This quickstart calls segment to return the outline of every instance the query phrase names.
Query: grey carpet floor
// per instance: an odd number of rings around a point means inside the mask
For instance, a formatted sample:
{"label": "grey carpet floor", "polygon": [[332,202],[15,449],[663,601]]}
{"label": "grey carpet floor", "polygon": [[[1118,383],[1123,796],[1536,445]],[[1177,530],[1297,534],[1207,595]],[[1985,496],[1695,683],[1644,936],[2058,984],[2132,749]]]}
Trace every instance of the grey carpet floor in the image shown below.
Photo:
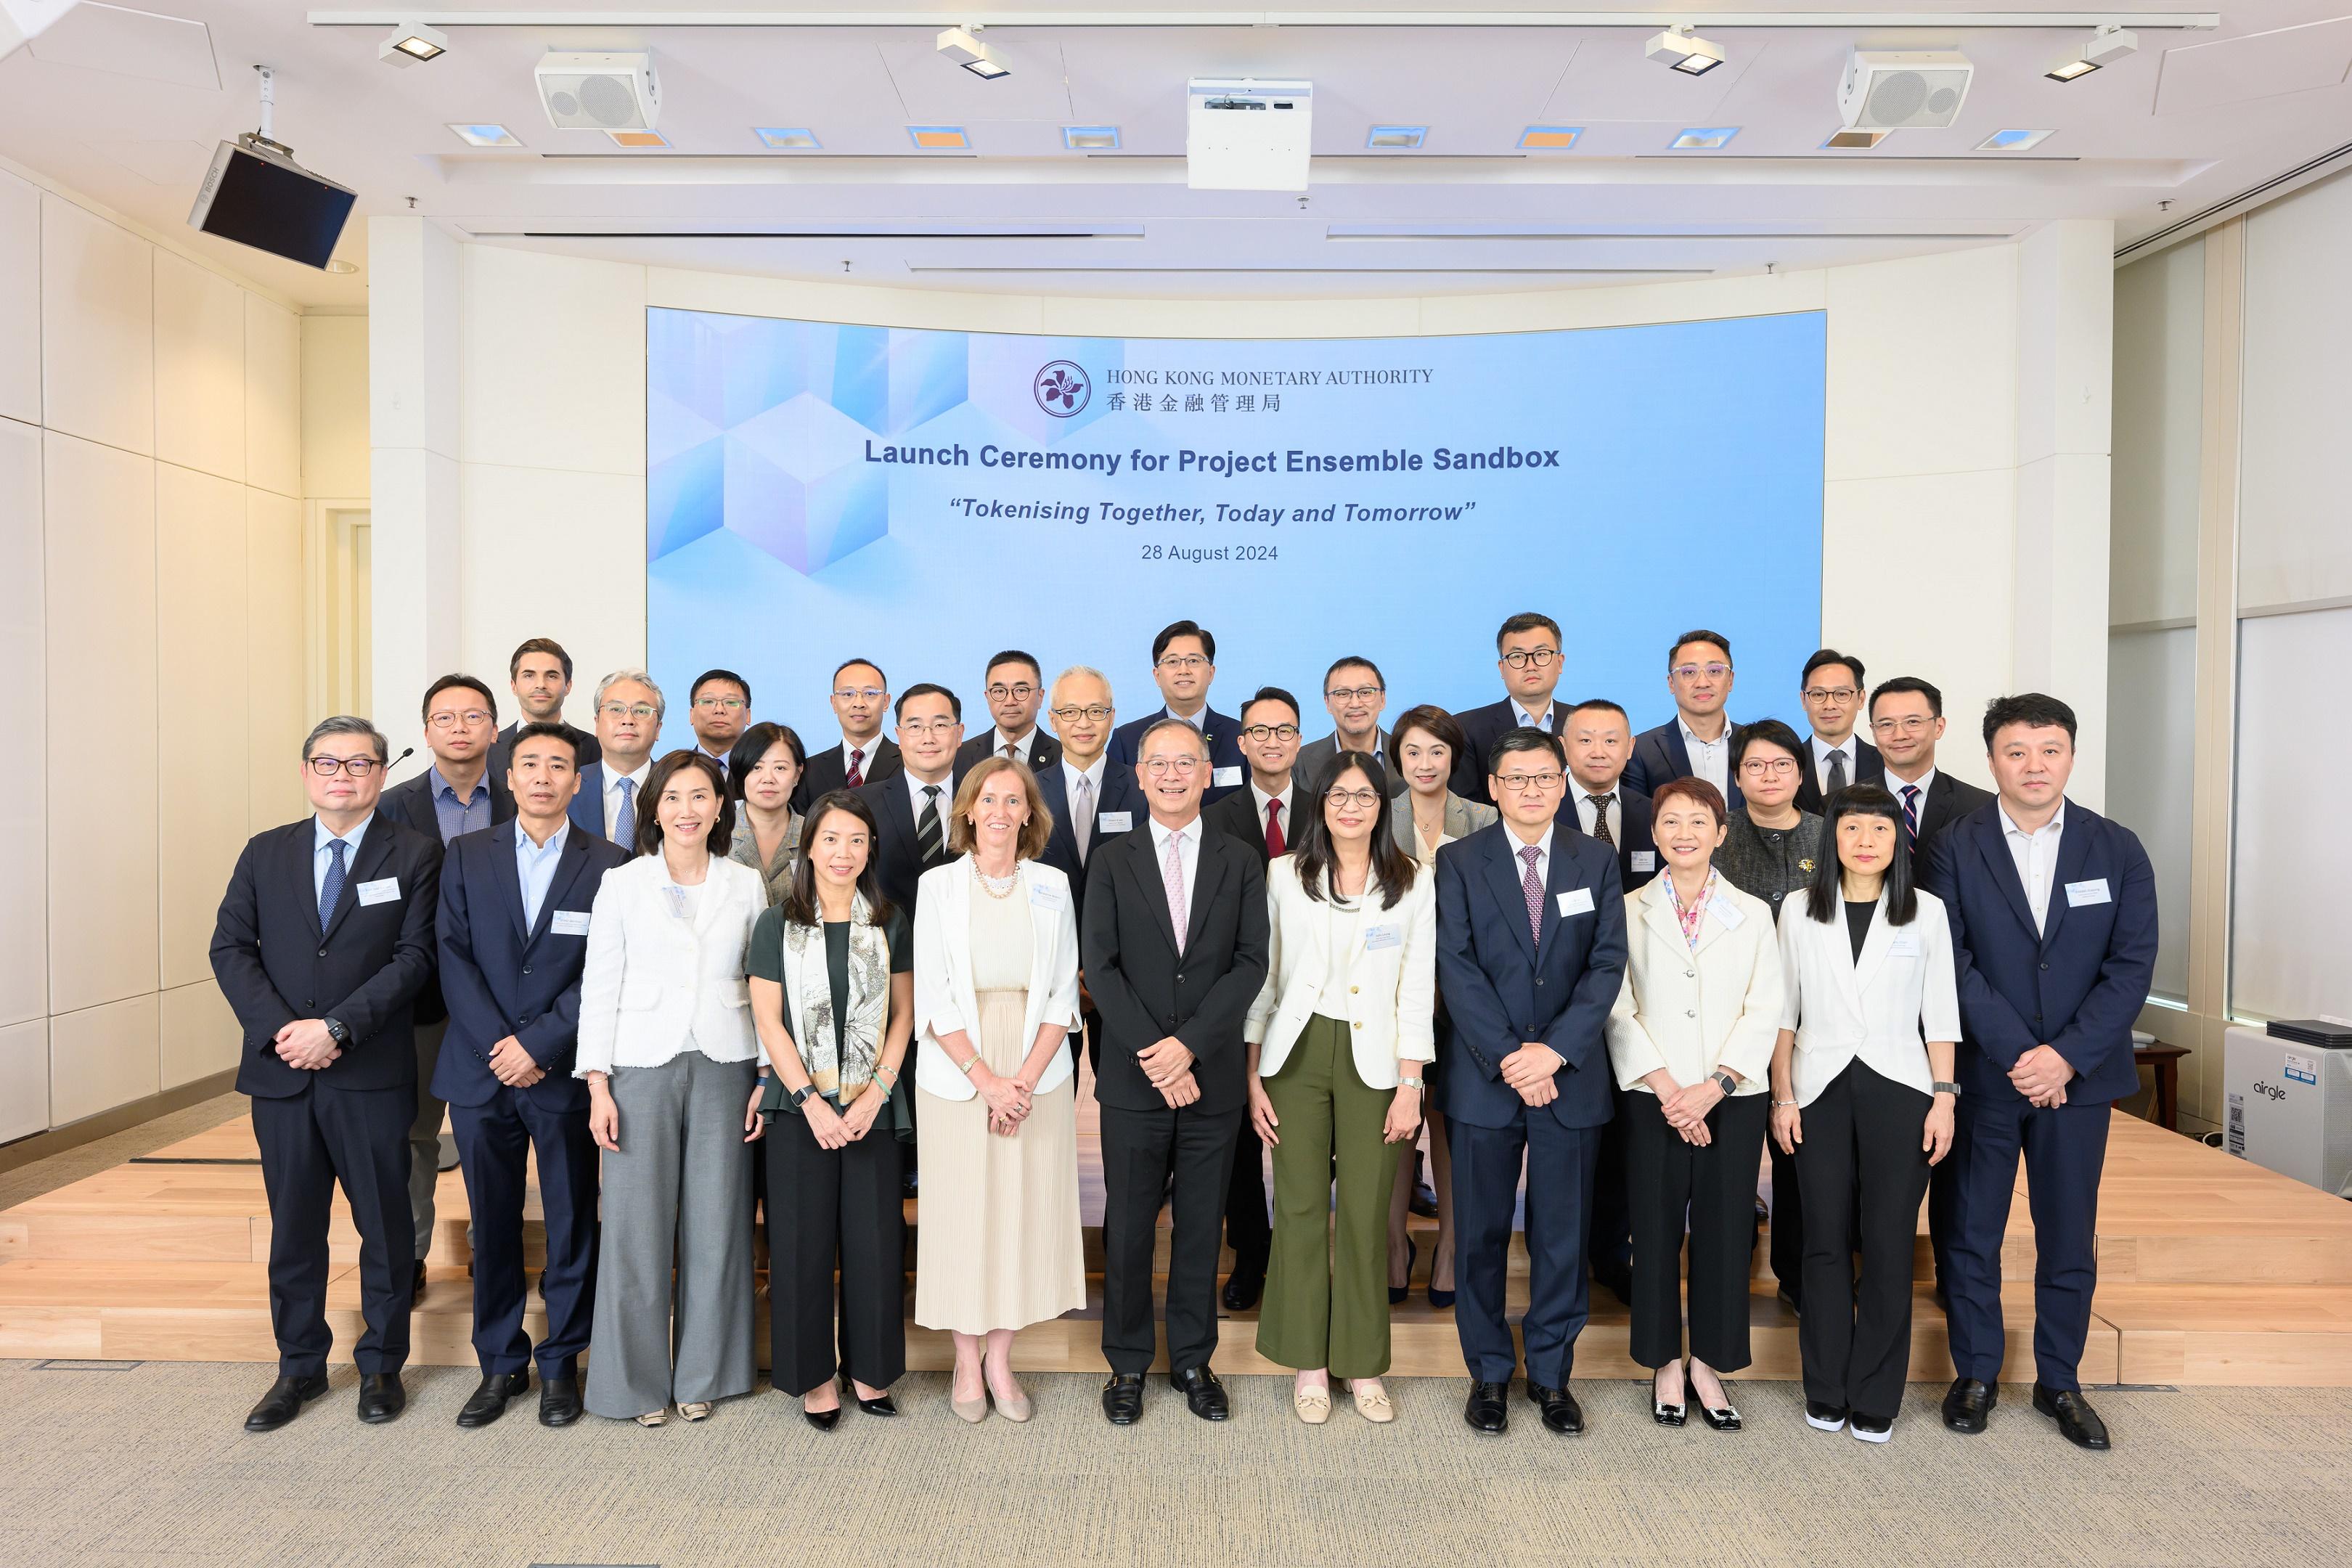
{"label": "grey carpet floor", "polygon": [[1937,1388],[1916,1384],[1888,1447],[1805,1427],[1796,1384],[1758,1383],[1738,1391],[1749,1429],[1735,1436],[1654,1426],[1639,1384],[1580,1384],[1593,1430],[1580,1440],[1551,1437],[1517,1405],[1507,1436],[1482,1439],[1459,1422],[1459,1384],[1397,1379],[1398,1422],[1377,1429],[1343,1406],[1318,1430],[1289,1415],[1286,1379],[1234,1378],[1234,1419],[1219,1426],[1195,1421],[1160,1384],[1139,1426],[1117,1432],[1100,1421],[1089,1376],[1034,1375],[1035,1421],[967,1427],[947,1410],[944,1375],[913,1374],[899,1388],[904,1416],[888,1423],[850,1410],[830,1436],[805,1427],[793,1401],[769,1391],[722,1406],[708,1424],[646,1431],[592,1418],[565,1432],[539,1428],[529,1398],[496,1427],[461,1434],[450,1423],[476,1377],[464,1368],[413,1372],[406,1415],[381,1429],[353,1420],[354,1373],[340,1367],[330,1395],[278,1435],[246,1436],[238,1424],[268,1377],[260,1366],[155,1363],[121,1368],[0,1361],[0,1563],[15,1565],[708,1563],[1174,1564],[1713,1564],[1983,1563],[2342,1565],[2352,1554],[2352,1415],[2333,1391],[2132,1389],[2097,1394],[2119,1446],[2106,1456],[2076,1453],[2010,1388],[1987,1436],[1963,1439],[1936,1423]]}

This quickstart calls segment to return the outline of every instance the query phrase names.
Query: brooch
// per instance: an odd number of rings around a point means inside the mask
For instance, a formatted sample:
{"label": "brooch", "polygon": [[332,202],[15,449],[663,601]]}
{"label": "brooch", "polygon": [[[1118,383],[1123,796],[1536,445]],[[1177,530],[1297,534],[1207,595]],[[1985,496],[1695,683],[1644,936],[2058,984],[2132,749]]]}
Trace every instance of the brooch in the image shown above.
{"label": "brooch", "polygon": [[1814,868],[1815,863],[1811,858],[1799,860],[1798,867],[1801,871],[1811,874]]}

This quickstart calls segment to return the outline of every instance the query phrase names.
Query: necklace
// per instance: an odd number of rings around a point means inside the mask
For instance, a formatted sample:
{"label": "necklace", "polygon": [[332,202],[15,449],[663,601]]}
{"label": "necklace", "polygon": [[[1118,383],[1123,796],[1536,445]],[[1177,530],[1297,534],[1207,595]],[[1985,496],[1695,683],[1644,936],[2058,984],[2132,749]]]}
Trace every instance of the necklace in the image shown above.
{"label": "necklace", "polygon": [[1017,863],[1015,871],[1000,879],[982,873],[976,860],[971,862],[974,879],[990,897],[1000,900],[1008,899],[1018,880]]}

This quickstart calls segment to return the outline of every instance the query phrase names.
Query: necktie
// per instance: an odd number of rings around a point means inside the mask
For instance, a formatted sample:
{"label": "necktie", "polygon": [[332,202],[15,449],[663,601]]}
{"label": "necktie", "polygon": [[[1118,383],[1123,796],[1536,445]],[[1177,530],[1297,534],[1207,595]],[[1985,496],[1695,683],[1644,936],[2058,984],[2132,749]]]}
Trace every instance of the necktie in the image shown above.
{"label": "necktie", "polygon": [[849,751],[844,783],[845,788],[854,789],[861,787],[865,782],[862,768],[863,748],[856,748]]}
{"label": "necktie", "polygon": [[1181,833],[1173,833],[1169,838],[1162,868],[1164,888],[1168,899],[1171,927],[1175,933],[1176,946],[1181,956],[1185,943],[1187,924],[1185,904],[1184,874],[1181,850],[1186,836]]}
{"label": "necktie", "polygon": [[1586,798],[1593,808],[1593,828],[1591,836],[1605,846],[1615,849],[1613,837],[1609,826],[1607,814],[1609,803],[1613,797],[1613,792],[1601,795],[1587,794]]}
{"label": "necktie", "polygon": [[1003,755],[1006,760],[1015,762],[1021,761],[1020,752],[1017,743],[1009,741],[1004,743],[1003,750]]}
{"label": "necktie", "polygon": [[1277,798],[1267,802],[1265,840],[1269,857],[1279,857],[1286,853],[1286,840],[1279,820],[1279,815],[1282,809],[1282,802]]}
{"label": "necktie", "polygon": [[1905,784],[1901,791],[1903,805],[1904,822],[1906,843],[1916,846],[1918,826],[1917,800],[1920,791],[1916,784]]}
{"label": "necktie", "polygon": [[1538,847],[1528,846],[1521,848],[1518,852],[1526,866],[1523,886],[1532,940],[1539,942],[1544,889],[1538,875],[1538,866],[1540,851]]}
{"label": "necktie", "polygon": [[320,895],[319,917],[322,933],[328,926],[345,884],[346,877],[345,856],[349,847],[343,839],[336,838],[330,841],[331,862],[322,883]]}
{"label": "necktie", "polygon": [[634,849],[636,826],[634,801],[636,781],[625,777],[619,780],[616,786],[620,793],[620,802],[615,815],[614,842],[625,848]]}
{"label": "necktie", "polygon": [[1076,781],[1076,796],[1073,812],[1073,834],[1079,863],[1085,865],[1095,824],[1095,805],[1093,786],[1087,774],[1079,774]]}
{"label": "necktie", "polygon": [[1848,780],[1845,752],[1842,747],[1827,754],[1828,769],[1825,794],[1833,794],[1846,786]]}
{"label": "necktie", "polygon": [[926,802],[916,822],[919,858],[926,865],[932,863],[940,852],[941,832],[938,799],[941,791],[939,785],[921,786]]}

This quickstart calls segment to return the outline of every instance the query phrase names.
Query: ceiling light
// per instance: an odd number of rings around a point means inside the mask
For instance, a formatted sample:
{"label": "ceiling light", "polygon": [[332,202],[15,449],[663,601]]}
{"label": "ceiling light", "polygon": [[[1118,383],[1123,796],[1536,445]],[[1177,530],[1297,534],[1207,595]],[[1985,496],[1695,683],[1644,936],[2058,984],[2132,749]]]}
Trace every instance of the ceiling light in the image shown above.
{"label": "ceiling light", "polygon": [[755,134],[764,146],[772,150],[807,151],[821,150],[821,143],[812,130],[805,128],[754,128]]}
{"label": "ceiling light", "polygon": [[1696,35],[1691,24],[1676,24],[1648,40],[1645,52],[1648,58],[1687,75],[1700,76],[1724,63],[1727,55],[1721,46]]}
{"label": "ceiling light", "polygon": [[355,275],[360,269],[358,264],[350,260],[339,258],[329,259],[324,270],[331,274],[343,276]]}
{"label": "ceiling light", "polygon": [[445,34],[420,23],[407,23],[400,26],[380,44],[377,53],[380,61],[404,68],[415,63],[435,59],[446,51],[448,40]]}
{"label": "ceiling light", "polygon": [[1074,151],[1117,150],[1121,146],[1119,128],[1113,125],[1094,125],[1090,126],[1064,126],[1061,132],[1066,149]]}
{"label": "ceiling light", "polygon": [[1669,144],[1671,149],[1692,150],[1721,149],[1739,133],[1740,126],[1707,128],[1685,128]]}
{"label": "ceiling light", "polygon": [[451,123],[446,127],[472,147],[520,147],[524,144],[503,125],[493,123]]}
{"label": "ceiling light", "polygon": [[2021,151],[2036,145],[2053,132],[2046,130],[2004,129],[1996,132],[1977,146],[1977,151]]}
{"label": "ceiling light", "polygon": [[1525,129],[1517,143],[1519,150],[1569,150],[1574,147],[1584,128],[1560,125],[1531,125]]}
{"label": "ceiling light", "polygon": [[2134,52],[2137,46],[2136,35],[2117,26],[2103,25],[2095,29],[2080,53],[2070,54],[2044,72],[2048,79],[2063,83],[2078,79]]}
{"label": "ceiling light", "polygon": [[919,150],[969,150],[971,144],[963,127],[940,125],[910,125],[906,128],[913,144]]}
{"label": "ceiling light", "polygon": [[978,39],[972,27],[959,26],[943,30],[937,36],[935,47],[969,71],[984,79],[996,79],[1011,75],[1011,68],[994,52]]}
{"label": "ceiling light", "polygon": [[633,149],[668,149],[673,145],[662,133],[652,130],[613,130],[605,132],[615,146]]}
{"label": "ceiling light", "polygon": [[1865,150],[1876,147],[1890,132],[1885,130],[1844,128],[1832,133],[1821,145],[1823,149],[1839,150]]}
{"label": "ceiling light", "polygon": [[1368,149],[1418,149],[1423,144],[1427,132],[1427,126],[1377,125],[1370,128],[1365,144]]}

